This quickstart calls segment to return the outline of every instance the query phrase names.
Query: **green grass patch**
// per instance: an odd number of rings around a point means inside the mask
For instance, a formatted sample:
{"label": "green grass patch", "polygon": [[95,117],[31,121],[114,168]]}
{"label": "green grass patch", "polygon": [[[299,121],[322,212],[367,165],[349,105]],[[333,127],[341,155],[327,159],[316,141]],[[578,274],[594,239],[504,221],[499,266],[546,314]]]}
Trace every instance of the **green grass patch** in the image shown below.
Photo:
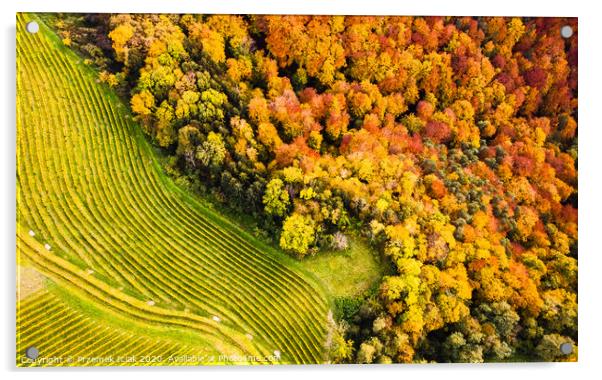
{"label": "green grass patch", "polygon": [[308,271],[317,277],[323,284],[326,290],[331,297],[353,297],[358,296],[367,290],[383,276],[384,270],[378,253],[366,242],[356,237],[351,237],[348,250],[342,251],[323,251],[312,257],[309,257],[301,261],[301,265]]}

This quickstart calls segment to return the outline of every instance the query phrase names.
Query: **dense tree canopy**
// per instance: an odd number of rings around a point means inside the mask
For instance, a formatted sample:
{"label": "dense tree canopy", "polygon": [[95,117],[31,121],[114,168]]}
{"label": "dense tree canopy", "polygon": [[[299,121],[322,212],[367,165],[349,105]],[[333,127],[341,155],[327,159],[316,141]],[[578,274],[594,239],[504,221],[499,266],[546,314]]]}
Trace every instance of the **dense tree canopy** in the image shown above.
{"label": "dense tree canopy", "polygon": [[132,110],[150,137],[174,157],[174,170],[255,216],[283,248],[299,258],[338,244],[350,234],[362,233],[392,266],[392,272],[349,320],[347,338],[354,341],[351,349],[341,337],[339,361],[378,363],[430,360],[475,362],[510,359],[516,354],[534,360],[565,360],[554,348],[563,341],[577,343],[577,38],[562,39],[559,28],[567,24],[578,30],[574,19],[538,18],[271,16],[114,15],[106,21],[121,91],[128,95]]}

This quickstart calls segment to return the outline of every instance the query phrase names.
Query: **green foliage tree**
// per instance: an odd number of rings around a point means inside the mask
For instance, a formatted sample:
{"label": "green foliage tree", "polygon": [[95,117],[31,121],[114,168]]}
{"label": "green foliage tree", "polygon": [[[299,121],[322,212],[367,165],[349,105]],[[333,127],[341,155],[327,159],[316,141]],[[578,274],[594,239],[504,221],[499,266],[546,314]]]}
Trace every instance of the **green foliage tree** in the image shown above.
{"label": "green foliage tree", "polygon": [[284,187],[284,183],[281,179],[275,178],[268,183],[263,198],[263,203],[265,208],[265,212],[272,215],[281,217],[285,215],[290,203],[290,198],[288,193]]}
{"label": "green foliage tree", "polygon": [[176,134],[174,109],[167,101],[163,101],[156,111],[156,138],[159,145],[163,147],[167,147],[174,143],[176,139],[177,134]]}
{"label": "green foliage tree", "polygon": [[299,257],[303,257],[307,254],[310,247],[314,244],[316,231],[315,226],[315,222],[309,217],[295,212],[285,219],[280,239],[280,247],[295,254]]}
{"label": "green foliage tree", "polygon": [[211,132],[207,135],[207,139],[196,149],[196,159],[203,165],[215,169],[219,168],[225,159],[227,152],[222,136],[219,133]]}
{"label": "green foliage tree", "polygon": [[214,89],[210,88],[210,89],[203,91],[200,96],[200,100],[198,104],[198,108],[199,118],[202,122],[223,124],[225,117],[224,106],[227,102],[227,96]]}

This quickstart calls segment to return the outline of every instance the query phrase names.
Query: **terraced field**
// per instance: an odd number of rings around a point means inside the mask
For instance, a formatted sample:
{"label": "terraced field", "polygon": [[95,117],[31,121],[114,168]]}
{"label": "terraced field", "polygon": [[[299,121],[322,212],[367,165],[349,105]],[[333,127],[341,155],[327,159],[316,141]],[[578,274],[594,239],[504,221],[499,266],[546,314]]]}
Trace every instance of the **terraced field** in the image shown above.
{"label": "terraced field", "polygon": [[[237,363],[253,363],[255,358],[280,363],[323,363],[328,303],[320,283],[280,252],[275,252],[185,194],[164,176],[140,130],[118,98],[96,80],[97,75],[60,41],[34,14],[19,14],[17,20],[17,252],[20,265],[31,265],[50,280],[51,285],[18,303],[17,340],[17,365],[31,365],[23,360],[25,348],[35,345],[40,351],[40,357],[99,357],[134,354],[155,356],[161,359],[152,363],[110,363],[119,365],[138,364],[174,364],[167,359],[172,355],[195,355],[219,358],[196,361],[205,365],[229,361],[218,355],[227,355]],[[41,25],[37,34],[26,33],[25,26],[33,18]],[[33,365],[63,365],[67,364],[41,360]],[[68,365],[98,365],[98,362],[74,361]]]}
{"label": "terraced field", "polygon": [[[25,300],[22,306],[18,321],[22,324],[21,339],[45,353],[46,363],[67,366],[94,366],[112,364],[145,365],[160,365],[166,363],[176,365],[192,365],[203,364],[199,359],[210,361],[212,354],[198,346],[183,344],[175,340],[149,336],[106,323],[100,323],[87,315],[67,306],[60,298],[50,292],[41,292]],[[19,357],[21,366],[32,366],[32,361]],[[58,336],[55,330],[60,326],[65,326]],[[41,317],[40,310],[45,311]],[[46,329],[40,333],[42,327]],[[81,354],[86,349],[85,355]]]}

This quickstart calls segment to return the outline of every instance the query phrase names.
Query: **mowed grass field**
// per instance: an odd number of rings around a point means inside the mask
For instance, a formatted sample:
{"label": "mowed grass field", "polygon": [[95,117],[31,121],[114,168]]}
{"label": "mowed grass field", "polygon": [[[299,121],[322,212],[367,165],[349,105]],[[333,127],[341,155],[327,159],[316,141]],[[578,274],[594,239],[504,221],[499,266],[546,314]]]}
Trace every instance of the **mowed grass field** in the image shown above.
{"label": "mowed grass field", "polygon": [[[17,21],[17,257],[20,266],[33,268],[47,278],[46,286],[17,302],[17,365],[147,365],[242,363],[313,363],[325,362],[326,320],[330,305],[325,290],[316,278],[282,253],[268,247],[177,188],[163,173],[141,131],[117,96],[98,82],[96,73],[62,43],[34,14],[18,14]],[[41,359],[31,364],[23,355],[29,346],[38,347]],[[40,32],[31,35],[24,28],[31,19],[40,23]],[[173,357],[191,355],[187,362],[174,362]],[[113,356],[113,362],[102,362],[100,358]],[[136,361],[127,361],[127,356],[136,356]]]}
{"label": "mowed grass field", "polygon": [[303,267],[315,275],[324,285],[328,294],[334,297],[352,297],[360,295],[378,281],[385,273],[385,269],[372,249],[366,241],[356,237],[350,238],[349,249],[342,251],[334,251],[334,250],[322,252],[318,255],[306,258],[301,262]]}

